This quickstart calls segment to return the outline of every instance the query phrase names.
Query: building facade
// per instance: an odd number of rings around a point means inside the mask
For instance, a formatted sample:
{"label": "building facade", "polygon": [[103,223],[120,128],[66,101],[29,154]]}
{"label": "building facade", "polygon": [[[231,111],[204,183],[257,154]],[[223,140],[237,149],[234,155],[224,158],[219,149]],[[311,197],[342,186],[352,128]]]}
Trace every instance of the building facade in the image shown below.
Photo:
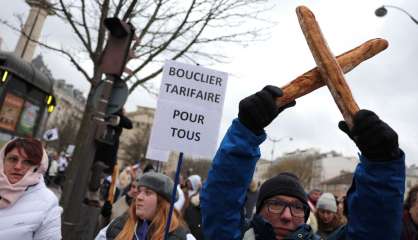
{"label": "building facade", "polygon": [[359,160],[355,157],[345,157],[345,156],[326,153],[321,158],[314,161],[314,170],[313,168],[315,178],[312,179],[311,184],[311,189],[316,188],[320,188],[323,181],[339,176],[341,172],[354,172],[356,166]]}
{"label": "building facade", "polygon": [[336,196],[340,197],[345,196],[352,183],[353,177],[354,176],[353,172],[348,172],[342,171],[339,175],[326,180],[320,183],[320,189],[324,192],[330,192]]}
{"label": "building facade", "polygon": [[304,159],[312,161],[312,167],[311,180],[309,186],[309,190],[317,188],[321,189],[321,184],[322,182],[333,178],[339,176],[341,172],[353,172],[359,160],[355,157],[347,157],[333,151],[322,153],[318,149],[314,148],[307,148],[309,149],[299,150],[299,149],[295,151],[286,153],[280,159]]}
{"label": "building facade", "polygon": [[416,185],[418,185],[418,166],[417,166],[414,164],[406,168],[406,173],[405,190],[405,198],[406,196],[410,189]]}
{"label": "building facade", "polygon": [[71,121],[77,126],[77,130],[80,125],[83,115],[86,103],[86,99],[83,94],[80,90],[74,88],[73,84],[68,84],[65,80],[61,79],[55,81],[54,88],[54,95],[57,101],[56,109],[51,113],[48,119],[47,124],[47,130],[56,127],[63,126],[69,122],[67,121]]}

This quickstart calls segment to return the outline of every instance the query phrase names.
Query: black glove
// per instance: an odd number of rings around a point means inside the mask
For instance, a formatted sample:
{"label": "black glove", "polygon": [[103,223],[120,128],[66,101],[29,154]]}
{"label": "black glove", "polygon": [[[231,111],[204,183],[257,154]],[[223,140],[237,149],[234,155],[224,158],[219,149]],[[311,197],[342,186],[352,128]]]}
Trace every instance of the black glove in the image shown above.
{"label": "black glove", "polygon": [[380,119],[374,112],[367,110],[360,110],[355,114],[353,121],[353,126],[351,132],[345,121],[339,122],[339,128],[349,136],[356,144],[364,156],[370,160],[385,161],[397,159],[400,157],[401,153],[398,143],[398,135],[391,127]]}
{"label": "black glove", "polygon": [[293,101],[279,108],[276,104],[276,99],[284,94],[280,88],[274,86],[268,85],[258,92],[241,100],[239,104],[239,112],[238,117],[241,123],[256,134],[259,135],[263,132],[263,129],[273,121],[277,115],[285,109],[294,106],[297,102]]}
{"label": "black glove", "polygon": [[106,218],[111,216],[112,210],[112,204],[108,201],[106,201],[101,209],[101,214],[103,217],[107,217]]}

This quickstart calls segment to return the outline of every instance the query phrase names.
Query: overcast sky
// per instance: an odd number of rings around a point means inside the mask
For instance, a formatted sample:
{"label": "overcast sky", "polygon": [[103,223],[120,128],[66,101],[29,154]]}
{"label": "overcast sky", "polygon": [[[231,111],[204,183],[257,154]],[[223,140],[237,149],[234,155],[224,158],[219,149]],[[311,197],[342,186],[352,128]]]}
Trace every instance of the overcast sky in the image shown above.
{"label": "overcast sky", "polygon": [[[220,137],[224,134],[232,120],[237,116],[238,102],[243,98],[259,90],[267,84],[282,86],[316,65],[299,26],[295,10],[297,5],[306,5],[314,12],[329,46],[336,56],[370,39],[380,37],[389,41],[389,48],[380,54],[364,63],[345,75],[355,98],[360,107],[373,110],[399,133],[401,148],[405,151],[408,164],[418,164],[418,110],[417,96],[418,88],[418,26],[403,13],[395,9],[388,9],[388,15],[382,18],[374,16],[374,10],[383,4],[394,5],[404,8],[418,19],[418,0],[389,0],[385,1],[371,0],[365,1],[361,0],[337,1],[328,0],[304,1],[277,1],[276,6],[269,14],[272,20],[279,23],[272,29],[271,38],[264,42],[252,44],[245,48],[236,48],[225,51],[230,58],[230,63],[211,66],[211,68],[230,73],[220,133]],[[318,148],[321,152],[332,150],[351,156],[356,155],[358,150],[348,137],[338,129],[337,124],[342,117],[329,92],[325,87],[297,100],[297,105],[281,114],[266,130],[271,137],[277,139],[284,138],[275,146],[275,158],[284,152],[313,147]],[[87,93],[89,86],[81,75],[63,58],[42,50],[46,63],[56,78],[62,78]],[[65,45],[73,44],[71,35],[60,21],[50,16],[45,23],[42,38]],[[155,107],[156,99],[138,88],[128,99],[127,110],[134,110],[139,105]],[[13,14],[22,14],[26,17],[29,9],[23,0],[8,1],[7,7],[0,8],[2,18],[13,20]],[[0,24],[0,35],[3,39],[2,50],[13,51],[17,40],[17,34]],[[272,143],[268,140],[261,146],[263,158],[271,159]],[[156,78],[154,85],[159,86],[160,78]],[[292,137],[294,141],[289,141],[286,137]]]}

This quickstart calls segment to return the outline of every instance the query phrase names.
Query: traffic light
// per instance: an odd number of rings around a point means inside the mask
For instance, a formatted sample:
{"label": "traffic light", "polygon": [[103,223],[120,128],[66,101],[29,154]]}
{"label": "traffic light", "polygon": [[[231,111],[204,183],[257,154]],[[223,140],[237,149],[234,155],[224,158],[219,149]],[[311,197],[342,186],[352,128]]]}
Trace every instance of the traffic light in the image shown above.
{"label": "traffic light", "polygon": [[108,41],[103,54],[101,58],[100,68],[102,69],[103,73],[117,75],[115,76],[120,76],[124,70],[131,43],[134,35],[135,28],[129,23],[127,23],[115,17],[111,18],[107,18],[104,20],[104,24],[107,29],[110,33],[108,37]]}
{"label": "traffic light", "polygon": [[56,106],[56,100],[54,96],[52,95],[47,95],[45,100],[46,106],[47,104],[47,109],[48,113],[49,113],[53,112]]}
{"label": "traffic light", "polygon": [[9,71],[5,69],[4,69],[1,74],[1,84],[5,84],[8,79],[9,75]]}

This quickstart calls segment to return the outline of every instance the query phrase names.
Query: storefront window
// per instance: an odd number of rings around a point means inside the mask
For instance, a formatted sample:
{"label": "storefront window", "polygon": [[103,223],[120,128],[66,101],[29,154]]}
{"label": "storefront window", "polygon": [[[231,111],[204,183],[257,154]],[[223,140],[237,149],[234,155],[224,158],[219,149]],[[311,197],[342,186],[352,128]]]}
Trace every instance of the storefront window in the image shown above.
{"label": "storefront window", "polygon": [[19,117],[23,107],[24,101],[22,98],[10,93],[6,93],[3,104],[0,111],[0,128],[14,132],[16,128],[17,122],[19,119]]}
{"label": "storefront window", "polygon": [[28,101],[26,101],[24,105],[24,109],[21,116],[20,121],[17,127],[17,131],[18,135],[23,136],[30,137],[33,135],[34,129],[39,112],[40,108],[39,106],[35,105]]}

